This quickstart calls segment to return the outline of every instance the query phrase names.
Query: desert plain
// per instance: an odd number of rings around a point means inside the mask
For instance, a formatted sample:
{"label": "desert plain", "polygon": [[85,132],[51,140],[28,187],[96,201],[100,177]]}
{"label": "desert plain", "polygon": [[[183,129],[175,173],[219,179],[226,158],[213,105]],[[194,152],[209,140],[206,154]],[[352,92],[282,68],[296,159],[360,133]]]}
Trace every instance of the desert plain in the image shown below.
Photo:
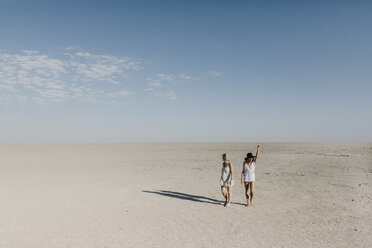
{"label": "desert plain", "polygon": [[[0,247],[8,248],[101,247],[246,247],[371,247],[372,243],[372,143],[260,143],[261,150],[256,169],[255,206],[244,207],[245,199],[243,188],[239,181],[244,156],[248,152],[255,152],[256,143],[93,143],[89,144],[0,144]],[[232,205],[224,208],[219,184],[222,153],[228,153],[234,166],[235,183],[232,193]]]}

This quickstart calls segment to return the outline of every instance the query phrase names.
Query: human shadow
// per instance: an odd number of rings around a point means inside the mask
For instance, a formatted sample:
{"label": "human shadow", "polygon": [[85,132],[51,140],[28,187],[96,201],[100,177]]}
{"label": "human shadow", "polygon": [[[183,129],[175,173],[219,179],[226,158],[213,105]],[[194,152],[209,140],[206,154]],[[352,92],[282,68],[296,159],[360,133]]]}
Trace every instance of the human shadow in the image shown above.
{"label": "human shadow", "polygon": [[[224,203],[224,201],[219,200],[203,196],[189,194],[178,192],[164,190],[160,190],[154,191],[143,190],[142,192],[154,194],[157,194],[163,196],[175,198],[183,200],[186,200],[196,202],[213,204],[218,205],[223,205]],[[231,204],[243,205],[245,204],[231,202]]]}

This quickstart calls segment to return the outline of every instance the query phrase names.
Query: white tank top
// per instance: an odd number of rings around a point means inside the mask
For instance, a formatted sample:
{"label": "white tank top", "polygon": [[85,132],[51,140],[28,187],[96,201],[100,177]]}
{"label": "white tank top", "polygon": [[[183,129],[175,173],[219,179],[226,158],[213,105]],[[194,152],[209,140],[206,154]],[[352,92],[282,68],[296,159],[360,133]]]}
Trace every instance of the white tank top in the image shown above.
{"label": "white tank top", "polygon": [[244,181],[247,182],[255,181],[255,162],[252,162],[250,166],[249,167],[247,163],[244,164],[244,170],[243,168],[244,176]]}

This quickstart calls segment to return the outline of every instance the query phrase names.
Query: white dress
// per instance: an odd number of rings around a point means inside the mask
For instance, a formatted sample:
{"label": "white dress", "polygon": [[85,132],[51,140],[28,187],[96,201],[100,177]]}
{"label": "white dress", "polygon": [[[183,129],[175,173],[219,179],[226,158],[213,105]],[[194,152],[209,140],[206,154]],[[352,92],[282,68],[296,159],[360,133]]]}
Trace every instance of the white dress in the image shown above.
{"label": "white dress", "polygon": [[245,163],[244,166],[243,173],[244,171],[244,182],[250,182],[255,181],[255,162],[252,162],[250,166],[247,166],[249,165]]}
{"label": "white dress", "polygon": [[234,186],[234,182],[235,181],[231,180],[231,174],[229,165],[224,162],[222,166],[221,173],[220,185],[224,187]]}

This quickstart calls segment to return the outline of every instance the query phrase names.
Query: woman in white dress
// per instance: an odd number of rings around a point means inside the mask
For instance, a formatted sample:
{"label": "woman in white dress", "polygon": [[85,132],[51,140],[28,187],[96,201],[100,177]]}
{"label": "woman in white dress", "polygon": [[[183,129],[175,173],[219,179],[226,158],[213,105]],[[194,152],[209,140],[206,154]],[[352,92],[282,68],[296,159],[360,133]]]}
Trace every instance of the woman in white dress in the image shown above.
{"label": "woman in white dress", "polygon": [[[222,159],[223,157],[223,162],[221,172],[220,184],[221,186],[221,191],[225,199],[225,203],[224,205],[225,207],[230,206],[231,199],[232,187],[234,183],[233,178],[233,166],[229,159],[228,155],[227,154],[223,154]],[[226,191],[226,187],[227,189],[227,194]]]}
{"label": "woman in white dress", "polygon": [[243,166],[241,177],[241,183],[242,185],[244,180],[245,191],[245,194],[247,202],[246,205],[247,207],[253,205],[254,188],[255,180],[255,169],[259,152],[260,148],[259,144],[257,147],[256,156],[252,156],[254,155],[252,153],[248,153],[247,156],[244,161]]}

